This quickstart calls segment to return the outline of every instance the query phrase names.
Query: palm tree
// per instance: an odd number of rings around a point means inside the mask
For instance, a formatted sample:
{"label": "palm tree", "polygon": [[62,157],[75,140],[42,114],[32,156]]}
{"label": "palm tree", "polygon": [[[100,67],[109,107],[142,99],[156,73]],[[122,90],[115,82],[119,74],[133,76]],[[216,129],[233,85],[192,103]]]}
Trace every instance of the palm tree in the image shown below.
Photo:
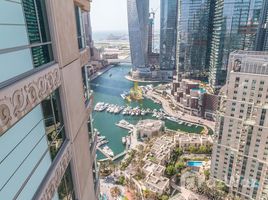
{"label": "palm tree", "polygon": [[121,189],[120,191],[119,187],[115,186],[116,187],[112,187],[110,190],[111,196],[115,198],[119,197],[121,194]]}

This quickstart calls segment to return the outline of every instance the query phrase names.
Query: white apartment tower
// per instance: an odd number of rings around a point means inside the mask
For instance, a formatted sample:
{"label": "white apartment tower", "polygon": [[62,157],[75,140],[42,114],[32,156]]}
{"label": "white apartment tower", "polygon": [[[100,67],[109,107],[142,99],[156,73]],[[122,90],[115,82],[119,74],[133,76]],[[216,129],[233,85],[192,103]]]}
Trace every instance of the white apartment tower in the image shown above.
{"label": "white apartment tower", "polygon": [[229,192],[240,197],[242,199],[268,199],[268,52],[236,51],[230,54],[228,68],[227,82],[224,94],[221,99],[220,107],[217,115],[216,134],[213,150],[211,170],[211,178],[225,183],[229,188]]}

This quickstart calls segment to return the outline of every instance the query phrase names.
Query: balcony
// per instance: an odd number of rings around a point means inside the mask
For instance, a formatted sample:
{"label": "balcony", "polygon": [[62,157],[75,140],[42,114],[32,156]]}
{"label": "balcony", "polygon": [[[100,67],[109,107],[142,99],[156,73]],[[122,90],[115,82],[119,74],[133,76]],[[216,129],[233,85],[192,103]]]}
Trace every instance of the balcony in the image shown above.
{"label": "balcony", "polygon": [[88,0],[74,0],[75,3],[85,11],[90,11],[90,2],[92,1]]}
{"label": "balcony", "polygon": [[90,89],[90,77],[89,79],[90,75],[89,66],[85,66],[83,67],[82,68],[82,78],[83,82],[84,98],[85,106],[87,110],[92,111],[93,103],[93,90]]}
{"label": "balcony", "polygon": [[89,60],[89,47],[87,47],[83,48],[80,52],[80,66],[84,66],[88,64]]}
{"label": "balcony", "polygon": [[48,171],[35,195],[33,199],[52,199],[54,195],[55,192],[59,186],[61,182],[61,180],[68,166],[72,156],[71,147],[71,145],[69,141],[65,140],[65,141],[62,145],[62,147],[58,153]]}
{"label": "balcony", "polygon": [[95,160],[97,145],[97,140],[98,136],[96,132],[92,134],[94,135],[93,136],[90,142],[90,148],[91,156],[93,159],[94,160]]}
{"label": "balcony", "polygon": [[58,64],[50,65],[46,67],[41,70],[33,70],[24,74],[17,78],[9,81],[4,84],[0,91],[1,103],[1,110],[0,115],[1,119],[0,126],[0,136],[5,133],[8,129],[23,117],[29,112],[37,105],[45,99],[55,90],[61,85],[61,81]]}

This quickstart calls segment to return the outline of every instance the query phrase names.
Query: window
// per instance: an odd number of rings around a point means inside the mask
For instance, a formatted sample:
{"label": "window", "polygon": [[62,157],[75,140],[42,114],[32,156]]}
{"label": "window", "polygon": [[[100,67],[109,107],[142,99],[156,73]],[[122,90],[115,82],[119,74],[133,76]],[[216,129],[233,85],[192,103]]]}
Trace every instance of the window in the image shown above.
{"label": "window", "polygon": [[64,176],[63,176],[60,184],[58,188],[58,199],[61,200],[74,200],[76,199],[75,196],[73,183],[71,170],[70,163],[66,170]]}
{"label": "window", "polygon": [[51,42],[50,33],[49,29],[46,9],[45,2],[44,0],[22,0],[23,8],[24,11],[27,28],[31,50],[33,60],[33,64],[35,68],[53,61],[52,43]]}
{"label": "window", "polygon": [[84,26],[82,18],[82,13],[80,7],[76,6],[75,7],[75,15],[76,19],[77,33],[78,45],[79,49],[81,49],[85,48],[85,41]]}
{"label": "window", "polygon": [[88,66],[84,66],[83,68],[82,66],[82,78],[83,82],[84,96],[85,105],[88,106],[88,105],[90,101],[91,95],[92,97],[92,92],[90,88],[90,80],[89,75],[90,71],[89,73],[89,68]]}
{"label": "window", "polygon": [[43,111],[45,128],[46,130],[47,137],[50,150],[50,153],[52,160],[55,158],[65,139],[65,132],[62,113],[60,98],[58,89],[57,89],[41,103]]}

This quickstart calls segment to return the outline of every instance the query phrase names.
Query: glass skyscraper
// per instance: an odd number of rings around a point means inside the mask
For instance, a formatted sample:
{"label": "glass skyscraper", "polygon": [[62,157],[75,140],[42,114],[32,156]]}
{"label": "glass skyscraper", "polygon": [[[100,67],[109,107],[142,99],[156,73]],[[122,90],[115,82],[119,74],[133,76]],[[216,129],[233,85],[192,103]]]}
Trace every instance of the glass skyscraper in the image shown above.
{"label": "glass skyscraper", "polygon": [[149,0],[127,0],[128,21],[129,37],[130,46],[132,63],[134,68],[146,67],[147,61],[148,43],[148,39],[149,7]]}
{"label": "glass skyscraper", "polygon": [[[209,82],[212,87],[216,88],[224,83],[226,77],[223,72],[227,69],[229,53],[235,50],[261,50],[265,47],[258,48],[258,33],[261,27],[264,27],[265,20],[261,20],[265,14],[267,18],[266,0],[216,0],[213,28],[211,51],[210,60],[210,67]],[[263,43],[263,39],[261,42]]]}
{"label": "glass skyscraper", "polygon": [[183,0],[179,0],[178,13],[178,41],[177,46],[178,58],[178,66],[179,71],[203,70],[207,67],[209,58],[209,43],[211,36],[211,32],[212,28],[211,24],[212,20],[213,4],[212,4],[214,0],[197,0],[193,1]]}
{"label": "glass skyscraper", "polygon": [[161,25],[160,30],[160,69],[163,70],[175,70],[176,66],[176,53],[177,31],[177,27],[178,5],[178,0],[161,0],[161,17],[160,21]]}

